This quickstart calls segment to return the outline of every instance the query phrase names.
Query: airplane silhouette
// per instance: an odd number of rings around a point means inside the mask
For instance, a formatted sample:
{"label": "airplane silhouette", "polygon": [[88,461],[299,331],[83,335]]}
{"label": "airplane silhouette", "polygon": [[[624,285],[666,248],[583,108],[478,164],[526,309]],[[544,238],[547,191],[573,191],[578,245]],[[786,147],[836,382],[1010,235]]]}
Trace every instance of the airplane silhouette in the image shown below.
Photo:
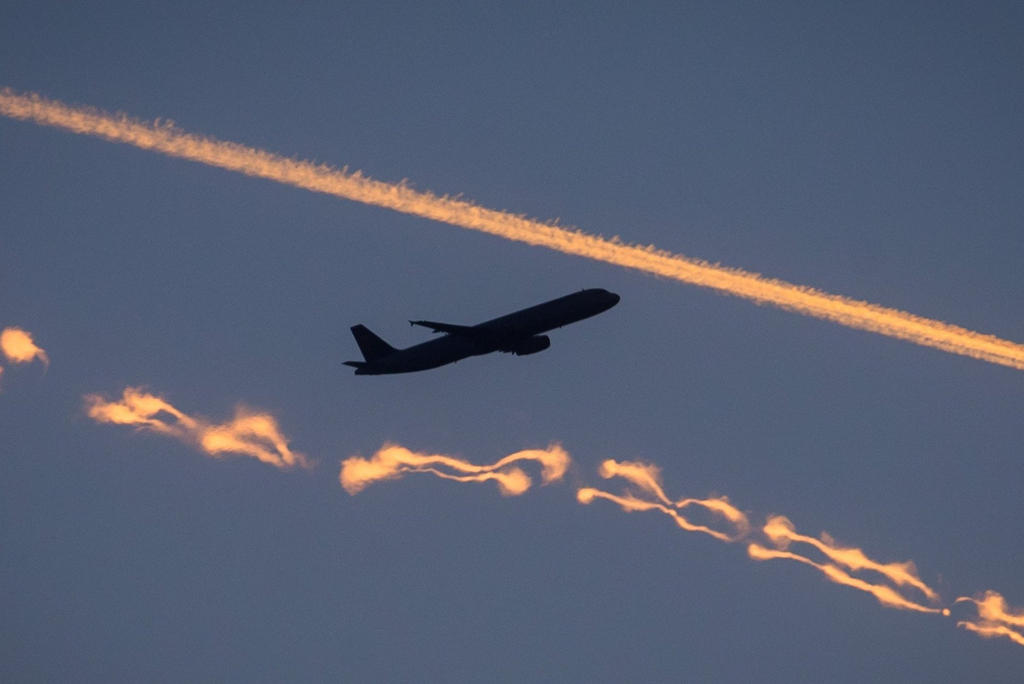
{"label": "airplane silhouette", "polygon": [[499,351],[522,356],[542,351],[550,346],[550,338],[543,333],[598,314],[616,305],[620,299],[619,295],[600,288],[587,289],[472,326],[466,326],[420,320],[409,321],[411,325],[427,327],[437,333],[445,333],[442,337],[403,349],[396,349],[363,325],[354,325],[351,330],[358,346],[364,357],[365,361],[344,361],[345,365],[355,367],[355,375],[369,375],[403,373],[431,369],[469,357]]}

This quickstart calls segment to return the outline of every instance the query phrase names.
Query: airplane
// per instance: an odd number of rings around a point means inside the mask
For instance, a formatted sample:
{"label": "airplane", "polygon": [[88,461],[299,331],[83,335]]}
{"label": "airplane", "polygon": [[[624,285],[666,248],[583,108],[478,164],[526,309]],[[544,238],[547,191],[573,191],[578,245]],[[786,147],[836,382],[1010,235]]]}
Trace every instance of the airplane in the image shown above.
{"label": "airplane", "polygon": [[550,346],[550,338],[543,333],[601,313],[616,305],[620,300],[619,295],[600,288],[587,289],[472,326],[457,325],[421,320],[409,320],[410,325],[426,327],[444,336],[403,349],[396,349],[363,325],[352,326],[351,330],[365,361],[344,361],[344,365],[355,367],[355,375],[372,375],[402,373],[432,369],[469,357],[498,351],[523,356],[543,351]]}

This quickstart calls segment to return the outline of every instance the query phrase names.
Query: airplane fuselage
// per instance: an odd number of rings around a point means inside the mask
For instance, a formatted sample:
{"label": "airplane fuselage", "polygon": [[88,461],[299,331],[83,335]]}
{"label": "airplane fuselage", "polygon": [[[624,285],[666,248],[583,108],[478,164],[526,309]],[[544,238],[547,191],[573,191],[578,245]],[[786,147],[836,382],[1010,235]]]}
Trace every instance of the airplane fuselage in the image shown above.
{"label": "airplane fuselage", "polygon": [[364,348],[365,362],[345,362],[356,367],[356,374],[374,375],[411,372],[431,369],[469,357],[501,351],[523,355],[537,352],[547,348],[550,342],[544,333],[598,314],[614,306],[619,300],[619,296],[602,289],[587,289],[484,322],[470,327],[412,322],[446,332],[441,337],[403,349],[396,349],[371,359]]}

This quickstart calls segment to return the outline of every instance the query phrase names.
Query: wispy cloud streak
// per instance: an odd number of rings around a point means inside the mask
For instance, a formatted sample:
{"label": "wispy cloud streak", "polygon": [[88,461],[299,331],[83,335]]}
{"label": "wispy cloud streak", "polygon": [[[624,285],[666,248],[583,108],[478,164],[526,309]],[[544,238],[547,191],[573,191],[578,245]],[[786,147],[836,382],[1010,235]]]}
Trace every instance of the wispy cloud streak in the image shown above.
{"label": "wispy cloud streak", "polygon": [[343,461],[339,475],[340,484],[350,494],[355,495],[374,482],[399,478],[408,473],[429,473],[444,479],[460,482],[475,482],[496,481],[503,496],[516,496],[525,493],[532,485],[532,480],[518,465],[524,462],[534,461],[541,466],[541,479],[543,484],[554,482],[563,477],[570,463],[569,455],[556,443],[545,449],[524,450],[510,454],[492,464],[480,465],[449,455],[414,452],[400,445],[386,444],[369,459],[354,456]]}
{"label": "wispy cloud streak", "polygon": [[86,395],[85,402],[87,415],[98,422],[133,426],[139,429],[176,438],[213,457],[236,455],[248,456],[279,468],[311,465],[305,456],[292,450],[273,416],[239,407],[233,419],[224,423],[214,423],[184,413],[163,398],[138,388],[124,389],[121,400],[109,400],[97,394]]}
{"label": "wispy cloud streak", "polygon": [[417,191],[405,185],[372,180],[359,173],[280,156],[272,153],[181,131],[170,124],[148,123],[87,108],[73,107],[32,94],[18,94],[10,89],[0,90],[0,114],[60,128],[299,187],[475,230],[509,239],[638,270],[856,328],[1018,369],[1024,369],[1024,345],[909,313],[656,249],[652,246],[631,245],[501,211],[487,209],[461,199]]}

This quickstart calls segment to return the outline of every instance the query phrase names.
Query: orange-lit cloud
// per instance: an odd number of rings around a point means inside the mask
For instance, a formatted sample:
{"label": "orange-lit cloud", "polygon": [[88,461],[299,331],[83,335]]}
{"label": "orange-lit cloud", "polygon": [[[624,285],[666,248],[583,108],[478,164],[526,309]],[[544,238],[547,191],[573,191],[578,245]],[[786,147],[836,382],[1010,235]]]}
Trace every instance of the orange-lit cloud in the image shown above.
{"label": "orange-lit cloud", "polygon": [[292,450],[273,416],[238,407],[232,421],[218,424],[187,415],[162,398],[137,388],[126,388],[120,400],[110,401],[99,395],[86,395],[85,400],[87,415],[98,422],[128,425],[176,438],[194,446],[210,456],[245,455],[280,468],[311,465],[305,456]]}
{"label": "orange-lit cloud", "polygon": [[554,444],[545,449],[534,449],[515,452],[490,465],[478,465],[452,456],[414,452],[401,446],[386,444],[369,459],[356,456],[343,460],[339,476],[340,484],[351,494],[356,494],[372,483],[383,480],[396,479],[409,472],[426,472],[441,478],[461,482],[476,482],[495,481],[503,495],[515,496],[526,492],[532,484],[531,478],[517,465],[526,461],[536,461],[541,467],[541,478],[544,485],[562,479],[570,463],[570,458],[561,446]]}
{"label": "orange-lit cloud", "polygon": [[43,349],[36,345],[31,334],[23,329],[15,327],[7,327],[0,334],[0,349],[11,363],[28,363],[37,359],[42,362],[47,367],[50,361],[47,354]]}
{"label": "orange-lit cloud", "polygon": [[[646,497],[639,496],[631,491],[618,495],[592,487],[582,487],[577,492],[577,501],[583,504],[589,504],[596,498],[604,499],[615,503],[627,512],[657,510],[672,518],[681,529],[693,532],[702,532],[722,541],[735,541],[745,536],[749,531],[749,523],[745,514],[730,504],[726,497],[702,499],[685,498],[674,502],[666,495],[661,484],[659,469],[655,465],[636,462],[619,462],[609,458],[600,465],[599,473],[604,478],[621,477],[639,489]],[[722,531],[703,524],[693,522],[682,513],[687,507],[701,507],[714,518],[723,519],[727,523],[728,531]]]}
{"label": "orange-lit cloud", "polygon": [[169,124],[147,123],[86,108],[76,108],[32,94],[20,95],[8,88],[0,91],[0,114],[110,140],[306,189],[390,209],[521,242],[634,269],[852,327],[1015,368],[1024,370],[1024,345],[913,314],[726,267],[645,246],[632,245],[504,212],[487,209],[459,199],[414,190],[406,185],[375,181],[359,173],[292,159],[236,144],[184,132]]}
{"label": "orange-lit cloud", "polygon": [[963,597],[957,598],[956,603],[967,602],[973,603],[976,607],[978,615],[977,620],[962,620],[957,622],[958,626],[966,629],[988,638],[1003,637],[1011,639],[1016,644],[1024,646],[1024,609],[1009,609],[1003,596],[997,592],[989,590],[983,593],[980,598]]}

